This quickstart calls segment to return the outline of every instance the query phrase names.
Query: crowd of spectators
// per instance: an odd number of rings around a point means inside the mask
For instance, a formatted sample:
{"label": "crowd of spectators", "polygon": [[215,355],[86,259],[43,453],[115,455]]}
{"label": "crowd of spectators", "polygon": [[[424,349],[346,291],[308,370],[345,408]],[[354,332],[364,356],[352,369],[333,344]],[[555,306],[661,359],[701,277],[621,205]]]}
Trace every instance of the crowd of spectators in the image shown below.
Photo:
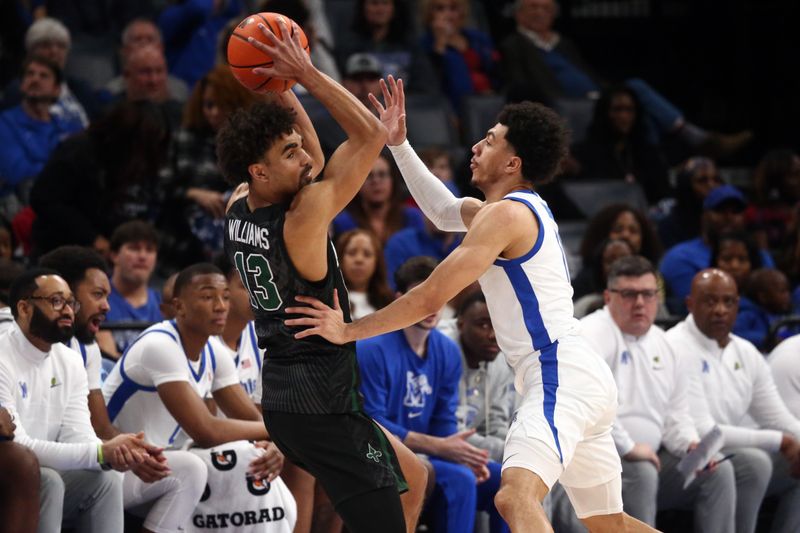
{"label": "crowd of spectators", "polygon": [[[159,323],[191,328],[193,302],[185,293],[196,277],[220,275],[241,301],[231,304],[234,327],[215,333],[228,348],[248,397],[258,403],[260,380],[244,372],[262,364],[257,346],[246,355],[238,348],[249,344],[246,293],[229,265],[195,267],[217,259],[222,247],[225,205],[232,192],[216,165],[216,133],[231,112],[272,96],[248,92],[223,64],[226,40],[233,26],[250,11],[279,11],[301,23],[310,39],[313,61],[366,104],[384,76],[402,77],[409,96],[409,121],[415,109],[435,109],[454,133],[449,143],[415,144],[425,165],[454,193],[472,191],[464,169],[472,118],[482,102],[538,100],[557,109],[578,130],[558,182],[541,190],[560,226],[572,278],[576,316],[615,374],[622,404],[614,437],[623,462],[623,494],[628,512],[651,524],[666,509],[692,510],[697,531],[755,531],[762,499],[776,497],[772,531],[800,531],[800,487],[790,475],[800,473],[800,366],[796,360],[800,330],[800,159],[795,147],[774,147],[734,185],[725,164],[752,139],[749,131],[723,135],[696,123],[643,78],[607,79],[587,62],[575,42],[555,29],[559,6],[555,0],[522,0],[492,3],[463,0],[357,0],[348,2],[350,27],[332,27],[323,0],[188,0],[165,3],[126,1],[111,12],[105,2],[9,2],[17,30],[3,35],[0,110],[0,326],[38,335],[40,351],[61,354],[60,343],[96,346],[103,358],[103,379],[128,350],[147,326]],[[516,406],[513,377],[498,348],[480,289],[471,286],[428,322],[357,345],[367,412],[425,458],[431,480],[423,521],[431,531],[506,530],[493,505],[505,433]],[[39,529],[57,522],[117,528],[119,517],[98,520],[94,506],[76,511],[86,492],[102,491],[97,506],[124,493],[126,509],[151,526],[165,519],[99,471],[81,478],[86,487],[53,504],[52,493],[83,470],[108,465],[126,473],[126,483],[160,483],[164,443],[137,434],[144,426],[112,427],[105,407],[115,392],[89,377],[87,415],[77,403],[61,406],[79,412],[81,428],[69,442],[113,452],[123,446],[153,462],[149,474],[118,457],[69,460],[42,450],[42,441],[68,444],[49,428],[34,430],[25,419],[15,421],[29,449],[9,441],[15,428],[0,404],[0,485],[23,479],[0,513],[9,525],[24,524],[33,498],[42,498]],[[439,231],[410,198],[389,150],[377,157],[362,189],[330,227],[355,319],[380,309],[418,282],[459,244],[461,235]],[[226,427],[244,439],[261,439],[252,403],[231,408],[231,368],[198,399],[195,390],[178,393],[193,407],[221,396],[222,412],[240,425],[214,415],[192,418],[164,397],[166,407],[205,449],[225,444]],[[323,491],[287,464],[285,507],[302,530],[342,530]],[[675,464],[715,425],[737,457],[685,489],[675,475]],[[81,306],[92,333],[76,344],[40,328],[70,309],[78,319]],[[324,150],[337,146],[343,135],[301,86],[294,88],[315,124]],[[63,287],[53,274],[60,271],[75,299],[45,305],[46,316],[29,300]],[[552,497],[553,519],[568,531],[580,528],[558,488]],[[205,475],[196,457],[170,454],[178,477]],[[91,253],[86,275],[67,277],[60,264]],[[78,369],[65,366],[65,386],[84,391]],[[570,188],[571,183],[589,187],[589,210]],[[0,361],[16,371],[23,367],[3,352]],[[99,272],[104,280],[93,293],[86,285]],[[154,499],[178,497],[164,484]],[[158,369],[141,378],[158,386]],[[8,335],[9,353],[22,348]],[[584,124],[569,109],[584,109]]]}

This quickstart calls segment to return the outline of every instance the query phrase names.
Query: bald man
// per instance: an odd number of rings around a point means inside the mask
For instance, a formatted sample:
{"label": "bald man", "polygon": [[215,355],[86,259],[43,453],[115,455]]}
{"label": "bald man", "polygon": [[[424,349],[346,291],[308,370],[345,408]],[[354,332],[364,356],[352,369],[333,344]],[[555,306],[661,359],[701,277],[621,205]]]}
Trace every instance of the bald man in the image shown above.
{"label": "bald man", "polygon": [[[667,340],[682,357],[692,358],[688,366],[691,370],[690,401],[692,414],[700,434],[705,434],[715,425],[719,425],[725,440],[725,453],[732,453],[737,485],[736,533],[752,533],[755,529],[759,508],[764,496],[779,496],[779,504],[773,520],[772,532],[800,532],[800,484],[791,476],[800,474],[800,421],[791,414],[779,396],[769,367],[762,355],[750,342],[731,333],[738,309],[739,297],[735,281],[729,274],[717,269],[705,269],[694,276],[686,303],[690,313],[686,319],[667,332]],[[756,422],[757,428],[750,428],[745,421],[747,414]]]}
{"label": "bald man", "polygon": [[171,127],[176,128],[180,125],[182,110],[182,105],[179,101],[172,99],[169,92],[167,63],[164,54],[163,48],[154,44],[149,44],[131,51],[124,66],[123,75],[126,90],[124,96],[129,101],[145,100],[160,105],[164,110]]}

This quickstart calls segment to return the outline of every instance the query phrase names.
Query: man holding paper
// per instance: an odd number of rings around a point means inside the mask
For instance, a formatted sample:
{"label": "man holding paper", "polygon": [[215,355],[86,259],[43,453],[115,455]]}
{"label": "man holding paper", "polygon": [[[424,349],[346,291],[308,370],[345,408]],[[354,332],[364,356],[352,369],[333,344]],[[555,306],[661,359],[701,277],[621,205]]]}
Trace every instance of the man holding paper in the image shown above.
{"label": "man holding paper", "polygon": [[[666,336],[675,351],[690,362],[690,403],[692,416],[701,432],[718,424],[725,442],[725,452],[735,454],[730,461],[734,466],[737,488],[736,533],[751,533],[755,531],[759,508],[765,496],[779,496],[779,504],[772,522],[772,532],[800,532],[800,482],[792,477],[800,475],[800,420],[793,416],[780,398],[768,364],[762,355],[750,342],[731,333],[738,309],[738,292],[736,283],[730,275],[718,269],[706,269],[695,275],[686,303],[691,315],[668,331]],[[746,419],[749,414],[758,427],[752,429]]]}
{"label": "man holding paper", "polygon": [[604,296],[606,306],[582,319],[582,334],[610,366],[618,388],[619,406],[612,434],[622,461],[622,491],[624,507],[630,515],[654,526],[657,511],[669,509],[694,509],[695,532],[731,532],[735,530],[734,522],[736,494],[733,466],[728,461],[704,470],[684,489],[686,477],[676,468],[680,459],[697,446],[700,439],[689,411],[688,382],[684,358],[677,356],[667,342],[664,331],[654,324],[658,304],[656,270],[648,260],[637,255],[616,260],[611,266]]}

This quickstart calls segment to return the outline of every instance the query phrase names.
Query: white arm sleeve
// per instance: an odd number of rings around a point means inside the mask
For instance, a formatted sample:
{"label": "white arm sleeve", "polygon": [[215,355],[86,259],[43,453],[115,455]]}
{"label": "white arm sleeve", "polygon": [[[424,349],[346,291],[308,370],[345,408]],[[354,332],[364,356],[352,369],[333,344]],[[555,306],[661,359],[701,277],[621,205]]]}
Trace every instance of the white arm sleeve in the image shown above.
{"label": "white arm sleeve", "polygon": [[403,144],[389,147],[412,196],[427,218],[431,220],[437,228],[443,231],[458,232],[466,232],[467,228],[461,216],[461,207],[464,199],[455,197],[439,179],[431,173],[406,140]]}

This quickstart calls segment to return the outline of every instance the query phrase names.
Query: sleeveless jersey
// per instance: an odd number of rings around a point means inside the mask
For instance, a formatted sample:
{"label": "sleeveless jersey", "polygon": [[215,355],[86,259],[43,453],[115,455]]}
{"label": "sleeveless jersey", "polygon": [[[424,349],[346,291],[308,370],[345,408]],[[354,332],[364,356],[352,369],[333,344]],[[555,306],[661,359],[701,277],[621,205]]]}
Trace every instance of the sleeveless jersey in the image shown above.
{"label": "sleeveless jersey", "polygon": [[259,347],[266,350],[262,373],[262,407],[266,410],[308,414],[346,413],[361,409],[361,400],[358,392],[359,378],[354,342],[340,347],[318,336],[296,340],[293,335],[304,328],[284,326],[284,320],[299,316],[286,314],[285,307],[300,305],[294,298],[298,295],[312,296],[332,307],[334,289],[338,289],[339,301],[346,322],[350,321],[350,309],[347,292],[332,242],[327,243],[327,274],[323,280],[312,282],[303,279],[291,261],[282,235],[288,205],[276,204],[250,211],[245,197],[232,204],[226,218],[225,251],[239,273],[250,295]]}
{"label": "sleeveless jersey", "polygon": [[579,322],[573,317],[572,292],[566,259],[558,232],[558,227],[546,202],[536,193],[529,191],[512,192],[505,196],[506,200],[521,202],[531,210],[538,221],[539,233],[533,248],[527,254],[515,259],[497,258],[492,266],[480,277],[479,281],[484,293],[494,328],[498,344],[518,377],[533,359],[526,356],[541,352],[556,354],[554,350],[547,349],[561,337],[579,332]]}

